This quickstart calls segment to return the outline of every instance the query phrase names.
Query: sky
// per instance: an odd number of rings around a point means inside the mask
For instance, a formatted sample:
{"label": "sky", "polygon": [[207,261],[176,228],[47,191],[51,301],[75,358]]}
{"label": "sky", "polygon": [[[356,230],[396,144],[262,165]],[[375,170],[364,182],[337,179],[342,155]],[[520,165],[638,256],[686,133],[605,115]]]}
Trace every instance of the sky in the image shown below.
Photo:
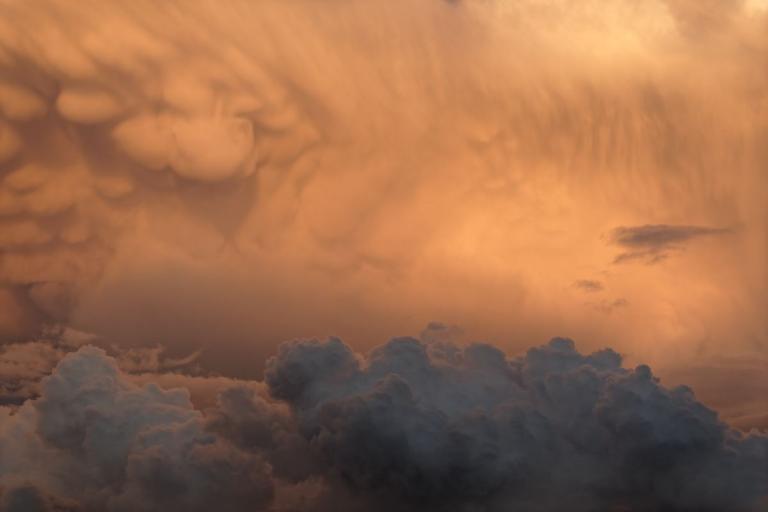
{"label": "sky", "polygon": [[[768,5],[764,0],[418,0],[33,1],[1,0],[0,11],[0,452],[0,510],[161,510],[171,502],[196,511],[231,496],[230,510],[324,510],[337,501],[352,510],[447,510],[445,499],[464,510],[550,510],[559,503],[578,503],[582,510],[757,510],[765,494],[768,415]],[[43,454],[58,462],[54,471],[31,462]],[[674,462],[660,470],[640,454]],[[174,439],[160,457],[162,434]],[[564,462],[562,474],[543,476]]]}

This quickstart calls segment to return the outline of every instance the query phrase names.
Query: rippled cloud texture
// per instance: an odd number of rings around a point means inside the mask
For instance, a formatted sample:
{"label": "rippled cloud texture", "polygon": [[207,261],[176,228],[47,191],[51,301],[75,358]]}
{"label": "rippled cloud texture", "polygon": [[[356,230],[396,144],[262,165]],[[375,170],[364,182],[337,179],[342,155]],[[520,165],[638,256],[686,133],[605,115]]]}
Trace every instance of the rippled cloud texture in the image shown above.
{"label": "rippled cloud texture", "polygon": [[[733,484],[734,508],[760,494],[753,467],[762,442],[740,437],[733,429],[768,428],[768,81],[768,6],[764,0],[637,0],[291,1],[1,0],[0,19],[0,406],[16,412],[3,419],[4,434],[27,438],[17,449],[63,461],[44,478],[8,484],[3,499],[132,510],[140,503],[206,507],[217,494],[270,507],[297,493],[318,508],[336,498],[354,508],[380,503],[441,508],[447,478],[456,502],[548,507],[538,486],[555,486],[562,497],[587,488],[584,503],[696,509],[704,498],[720,504]],[[471,359],[522,354],[530,347],[561,333],[579,340],[585,353],[611,346],[632,366],[648,362],[667,384],[689,384],[731,427],[724,426],[683,391],[664,391],[647,375],[572,355],[585,372],[584,425],[529,398],[537,381],[512,364],[508,384],[490,383],[474,424],[468,407],[427,391],[461,389],[452,378],[473,381]],[[485,339],[499,348],[496,356],[455,349],[425,363],[410,344],[396,345],[413,365],[448,364],[450,377],[376,374],[382,351],[360,358],[344,345],[297,344],[266,363],[284,340],[337,336],[363,354],[394,333],[416,333],[434,319],[460,327],[440,329],[439,340]],[[618,410],[586,403],[623,390],[649,399],[648,425],[634,426],[634,409],[615,395]],[[647,443],[674,444],[663,483],[641,455]],[[529,412],[491,412],[511,400]],[[253,394],[219,393],[236,381]],[[418,490],[392,474],[420,475]],[[256,422],[260,433],[242,433],[238,422]],[[351,389],[341,389],[333,371],[342,371]],[[544,462],[564,471],[544,477]],[[296,359],[297,377],[280,365]],[[557,409],[581,404],[552,398]],[[648,433],[629,436],[623,422]],[[163,463],[190,469],[178,476]],[[558,343],[544,352],[572,350]],[[633,477],[621,463],[638,467]]]}

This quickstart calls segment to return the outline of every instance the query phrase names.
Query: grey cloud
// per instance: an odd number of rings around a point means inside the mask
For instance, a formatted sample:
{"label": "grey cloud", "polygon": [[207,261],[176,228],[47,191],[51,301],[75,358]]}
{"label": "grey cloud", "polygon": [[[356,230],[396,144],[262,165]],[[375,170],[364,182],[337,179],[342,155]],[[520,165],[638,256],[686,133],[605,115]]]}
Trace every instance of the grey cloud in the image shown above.
{"label": "grey cloud", "polygon": [[167,510],[170,505],[185,510],[243,510],[260,507],[270,501],[273,490],[270,466],[257,454],[243,451],[207,431],[203,415],[192,407],[187,390],[179,389],[165,391],[152,384],[139,387],[130,383],[118,369],[115,361],[98,348],[85,347],[62,358],[52,375],[43,380],[40,399],[25,403],[16,414],[2,416],[0,420],[0,450],[4,454],[0,466],[0,484],[21,479],[33,484],[39,492],[17,491],[8,499],[12,504],[20,500],[36,503],[48,495],[75,502],[86,511],[146,511]]}
{"label": "grey cloud", "polygon": [[19,483],[19,484],[8,486],[4,488],[0,488],[0,511],[5,512],[79,512],[81,509],[77,504],[68,500],[62,500],[55,496],[48,494],[34,485],[29,483]]}
{"label": "grey cloud", "polygon": [[680,250],[688,243],[695,239],[711,236],[718,236],[732,233],[732,229],[687,225],[674,225],[658,224],[615,228],[609,235],[609,242],[620,247],[624,250],[614,258],[614,263],[622,263],[634,261],[641,261],[651,264],[659,262],[667,257],[671,252]]}
{"label": "grey cloud", "polygon": [[[137,387],[101,349],[86,346],[64,356],[40,387],[40,397],[26,402],[13,413],[0,407],[0,485],[3,489],[3,512],[25,503],[43,510],[150,511],[169,509],[246,511],[415,510],[593,510],[756,512],[768,489],[768,436],[759,433],[743,434],[727,426],[686,387],[664,388],[646,365],[623,369],[621,355],[609,349],[581,355],[569,339],[557,338],[514,359],[489,344],[458,345],[440,336],[433,339],[395,338],[362,357],[337,338],[286,342],[268,363],[265,381],[271,398],[242,383],[223,390],[215,404],[203,411],[194,408],[184,388],[164,390],[151,383]],[[426,330],[442,332],[448,328],[435,323]]]}
{"label": "grey cloud", "polygon": [[390,510],[459,510],[472,504],[494,509],[540,510],[544,509],[603,510],[624,507],[629,510],[754,510],[758,497],[765,492],[767,437],[760,435],[744,437],[720,422],[715,413],[697,402],[689,388],[664,389],[646,365],[630,370],[621,368],[621,357],[610,349],[583,356],[568,339],[554,339],[549,345],[529,350],[525,357],[510,359],[490,345],[469,345],[451,359],[431,354],[428,346],[413,338],[397,338],[371,352],[362,364],[340,340],[295,342],[286,346],[268,364],[266,377],[273,394],[289,401],[298,415],[299,428],[332,476],[349,488]]}

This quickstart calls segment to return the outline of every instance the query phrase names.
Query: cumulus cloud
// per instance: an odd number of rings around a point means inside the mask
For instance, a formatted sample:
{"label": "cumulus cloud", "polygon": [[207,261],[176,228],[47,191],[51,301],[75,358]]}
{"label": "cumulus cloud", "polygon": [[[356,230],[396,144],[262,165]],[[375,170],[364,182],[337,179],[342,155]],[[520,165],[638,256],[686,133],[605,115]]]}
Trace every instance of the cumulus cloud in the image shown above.
{"label": "cumulus cloud", "polygon": [[[268,363],[266,380],[273,396],[288,401],[296,410],[300,430],[339,481],[373,498],[372,505],[381,500],[394,509],[429,508],[444,510],[472,503],[500,509],[514,505],[525,511],[567,505],[575,511],[625,506],[630,510],[749,510],[764,488],[766,437],[743,437],[719,421],[715,413],[698,403],[689,388],[664,389],[646,365],[630,370],[621,368],[621,357],[610,349],[581,356],[570,340],[559,338],[516,359],[510,359],[490,345],[471,345],[447,357],[414,338],[396,338],[361,360],[339,340],[294,342],[283,346],[279,354]],[[722,473],[740,468],[740,474]]]}
{"label": "cumulus cloud", "polygon": [[206,431],[202,414],[192,408],[187,390],[179,389],[165,391],[152,384],[141,387],[132,384],[122,376],[115,362],[99,349],[85,347],[62,359],[51,376],[44,379],[40,398],[27,403],[13,415],[3,414],[0,445],[4,454],[0,468],[0,481],[14,479],[35,484],[37,495],[14,486],[5,499],[9,508],[20,500],[42,501],[41,496],[53,495],[76,503],[83,510],[163,510],[171,504],[189,510],[208,510],[212,507],[223,510],[244,510],[248,507],[259,507],[270,500],[272,488],[269,466],[257,455],[242,452]]}
{"label": "cumulus cloud", "polygon": [[[36,341],[5,344],[0,347],[0,400],[5,405],[20,405],[29,399],[39,397],[41,380],[48,376],[64,356],[77,350],[84,345],[102,342],[97,336],[61,326],[49,326]],[[166,357],[165,348],[160,346],[145,348],[124,348],[117,346],[108,347],[111,354],[116,357],[117,364],[129,379],[139,382],[147,375],[173,382],[174,378],[193,382],[198,369],[193,365],[201,353],[193,353],[181,358]],[[222,378],[227,385],[232,385],[234,380]],[[183,370],[183,374],[173,372]],[[199,388],[193,385],[186,387]],[[210,383],[216,382],[215,377]]]}
{"label": "cumulus cloud", "polygon": [[169,506],[200,510],[366,510],[532,510],[673,510],[756,511],[767,492],[768,437],[755,431],[748,435],[732,429],[698,401],[689,387],[665,388],[646,365],[625,369],[620,355],[609,348],[583,356],[569,339],[557,338],[514,359],[488,344],[458,345],[443,338],[424,341],[407,337],[393,339],[362,356],[338,339],[286,342],[268,363],[265,379],[267,395],[251,386],[236,383],[221,392],[214,406],[196,410],[184,388],[164,390],[151,382],[137,387],[102,350],[87,345],[63,357],[42,384],[40,396],[0,419],[2,510],[166,510]]}
{"label": "cumulus cloud", "polygon": [[615,257],[614,263],[622,263],[635,260],[639,260],[651,264],[656,263],[666,258],[671,252],[683,249],[686,244],[697,238],[730,234],[732,230],[724,228],[715,228],[699,226],[671,225],[660,224],[626,227],[617,227],[610,233],[610,241],[626,250]]}
{"label": "cumulus cloud", "polygon": [[[72,355],[81,345],[40,340],[45,325],[64,323],[99,335],[95,341],[117,358],[119,385],[109,397],[134,412],[167,408],[178,415],[119,438],[123,451],[112,461],[95,462],[98,450],[42,444],[18,460],[54,460],[64,468],[4,483],[6,501],[67,508],[70,499],[119,509],[143,500],[160,508],[171,488],[184,500],[204,502],[217,489],[194,491],[196,481],[214,465],[250,481],[272,480],[276,506],[308,509],[299,494],[320,507],[335,500],[371,509],[371,495],[387,494],[400,507],[439,506],[448,463],[460,473],[446,495],[472,505],[486,492],[490,504],[509,499],[531,509],[544,498],[522,482],[529,467],[534,485],[547,481],[537,460],[561,462],[570,449],[552,413],[515,361],[490,348],[460,349],[458,329],[436,323],[421,334],[424,344],[402,339],[362,358],[339,342],[294,344],[279,351],[265,383],[252,381],[279,340],[336,332],[361,350],[390,332],[415,332],[431,318],[442,318],[516,350],[554,330],[578,334],[592,349],[611,339],[634,360],[684,361],[689,353],[720,354],[727,338],[730,350],[765,354],[765,278],[765,147],[768,40],[766,11],[726,0],[581,2],[366,2],[250,2],[44,0],[0,4],[0,342],[4,342],[1,383],[13,432],[32,432],[46,394],[42,380],[62,358],[73,357],[96,369],[102,356]],[[710,475],[710,464],[730,464],[716,448],[703,449],[702,475],[675,495],[646,475],[627,483],[620,462],[636,452],[602,415],[617,461],[575,449],[584,483],[555,463],[552,489],[589,489],[589,499],[649,508],[661,503],[682,507]],[[705,226],[737,226],[732,242],[698,252],[683,265],[613,266],[610,274],[600,273],[619,248],[625,260],[652,261],[718,234]],[[506,420],[477,413],[491,433],[504,421],[518,429],[487,444],[465,417],[473,399],[492,409],[505,400],[485,394],[516,397]],[[579,276],[592,275],[617,297],[591,304],[597,312],[619,311],[596,322],[581,310],[583,295],[556,293]],[[97,439],[101,429],[121,431],[130,421],[99,401],[73,428],[74,435]],[[733,475],[752,470],[746,453],[763,441],[732,439],[691,406],[707,432],[721,431],[743,467],[711,487],[715,504]],[[632,388],[627,371],[583,364],[600,390]],[[669,473],[690,474],[688,454],[698,437],[671,456]],[[115,472],[107,484],[70,461],[79,458]],[[673,409],[689,402],[651,383],[651,410],[667,395]],[[188,387],[193,408],[164,393],[145,386]],[[637,428],[660,428],[659,443],[671,442],[659,412]],[[347,440],[357,435],[373,456],[359,463]],[[391,477],[390,467],[411,471],[424,485]],[[76,489],[58,480],[69,472],[91,483]],[[602,245],[595,235],[622,224],[629,226]],[[196,364],[226,374],[212,377],[191,370]],[[588,437],[601,429],[572,421]],[[171,481],[151,487],[155,469]],[[649,488],[647,506],[632,494]],[[733,499],[755,495],[749,483]],[[530,501],[514,492],[521,486],[532,490]],[[162,461],[191,468],[179,475]],[[266,385],[280,407],[263,397]]]}

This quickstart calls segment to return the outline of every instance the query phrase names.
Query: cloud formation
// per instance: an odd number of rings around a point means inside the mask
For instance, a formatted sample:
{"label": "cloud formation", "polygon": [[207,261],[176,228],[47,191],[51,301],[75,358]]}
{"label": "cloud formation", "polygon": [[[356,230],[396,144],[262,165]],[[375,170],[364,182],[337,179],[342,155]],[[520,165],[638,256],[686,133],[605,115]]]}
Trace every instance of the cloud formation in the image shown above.
{"label": "cloud formation", "polygon": [[[745,427],[764,423],[764,363],[768,342],[766,269],[768,133],[768,10],[757,0],[550,1],[415,2],[253,1],[43,0],[0,4],[0,385],[7,436],[24,433],[24,461],[55,461],[54,473],[32,466],[26,481],[4,476],[5,503],[44,507],[163,507],[170,491],[181,502],[205,503],[215,493],[230,492],[234,509],[245,497],[211,476],[212,488],[195,487],[203,474],[237,474],[231,484],[253,482],[254,502],[285,510],[330,507],[333,502],[371,509],[383,493],[401,507],[440,507],[448,463],[460,484],[444,492],[470,507],[487,497],[487,506],[533,508],[543,500],[534,483],[560,490],[588,489],[587,500],[619,506],[684,508],[704,498],[737,509],[761,492],[751,479],[763,438],[741,438],[685,397],[617,366],[599,369],[588,356],[569,355],[587,377],[572,386],[583,394],[553,403],[520,369],[530,360],[510,361],[487,348],[458,348],[459,331],[436,323],[423,334],[424,345],[403,339],[363,358],[342,343],[295,344],[269,363],[271,384],[257,380],[279,340],[336,333],[361,352],[391,332],[414,332],[436,317],[514,353],[555,332],[571,332],[588,352],[609,344],[633,362],[649,360],[664,378],[697,357],[703,368],[727,352],[717,389],[703,387],[702,401],[730,405]],[[40,381],[64,356],[85,361],[67,396],[92,408],[71,410],[71,445],[54,445],[38,431],[38,420],[62,418],[33,404],[64,402]],[[89,368],[115,382],[106,399],[154,423],[130,425],[133,418],[80,394],[91,380]],[[663,483],[649,477],[653,461],[641,460],[636,482],[621,465],[641,451],[668,461]],[[68,344],[46,338],[45,329],[62,323],[98,336]],[[584,287],[567,286],[583,276],[596,276],[612,296],[585,302]],[[431,387],[479,400],[488,409],[475,414]],[[82,443],[113,431],[120,454]],[[95,353],[76,352],[84,342],[107,347],[117,364]],[[388,475],[400,468],[422,480],[416,487]],[[358,462],[349,440],[357,435],[370,456]],[[188,388],[189,401],[146,385]],[[710,226],[738,226],[724,243]],[[617,406],[604,411],[589,401],[592,392]],[[574,419],[565,413],[567,402],[590,413]],[[594,453],[579,436],[604,439]],[[611,394],[623,392],[648,418]],[[622,259],[660,263],[652,265],[610,265]],[[69,473],[83,479],[80,488],[60,479]],[[606,245],[597,235],[622,225]],[[389,364],[400,378],[375,373]],[[105,469],[105,477],[88,473],[88,464]],[[473,367],[489,366],[487,384]],[[699,445],[702,459],[691,463],[692,447]],[[632,435],[615,418],[626,413]],[[552,382],[574,377],[555,369]],[[681,480],[679,495],[664,486]],[[572,353],[558,344],[542,351]],[[170,481],[146,476],[159,469]],[[190,470],[176,474],[164,461]],[[566,419],[579,433],[563,433]],[[532,486],[519,482],[529,468]],[[743,387],[742,373],[758,384]],[[516,491],[531,488],[529,501]]]}
{"label": "cloud formation", "polygon": [[196,411],[183,388],[164,390],[151,383],[141,386],[131,383],[103,351],[87,345],[63,357],[51,375],[42,380],[41,396],[0,417],[0,481],[3,510],[165,510],[170,506],[193,510],[382,510],[551,510],[567,506],[570,510],[668,510],[757,511],[768,490],[768,437],[755,431],[748,435],[732,429],[696,400],[689,387],[664,388],[646,365],[623,369],[621,356],[609,348],[583,356],[569,339],[557,338],[514,359],[488,344],[458,345],[444,339],[421,340],[407,337],[393,339],[362,357],[339,339],[294,341],[282,345],[266,367],[267,396],[237,384],[222,392],[214,407]]}
{"label": "cloud formation", "polygon": [[[433,317],[483,331],[476,335],[492,339],[511,338],[509,311],[518,311],[512,323],[531,337],[549,336],[549,325],[593,340],[604,333],[644,356],[651,345],[673,344],[690,353],[706,332],[735,333],[743,350],[766,341],[764,326],[756,319],[766,304],[764,293],[749,286],[762,278],[765,258],[764,152],[766,77],[765,11],[735,2],[619,1],[606,8],[587,2],[434,2],[412,5],[375,0],[364,9],[344,2],[263,2],[257,10],[248,2],[118,2],[43,0],[2,5],[0,79],[0,341],[33,339],[46,324],[62,322],[124,344],[164,343],[173,354],[186,354],[217,342],[203,358],[218,370],[246,376],[241,360],[268,354],[281,339],[335,332],[365,345],[370,333],[413,332]],[[730,246],[686,256],[688,272],[655,264],[653,273],[636,279],[618,271],[603,277],[616,247],[603,247],[598,236],[615,226],[658,225],[672,226],[742,226]],[[593,309],[561,289],[583,275],[594,275],[652,321],[652,334],[620,333],[619,324],[594,326]],[[730,283],[721,293],[696,293],[696,301],[675,291],[688,286],[708,290],[714,281]],[[655,259],[686,242],[679,239],[642,256]],[[685,283],[662,288],[668,270]],[[241,312],[245,303],[258,305],[258,314]],[[650,249],[619,246],[626,255]],[[324,319],[343,317],[341,327]],[[640,322],[626,312],[622,322]]]}
{"label": "cloud formation", "polygon": [[[29,342],[12,343],[0,346],[0,400],[5,405],[22,405],[27,399],[39,397],[41,380],[49,374],[64,356],[77,350],[84,345],[102,342],[96,336],[60,326],[53,326],[46,329],[39,339]],[[148,373],[156,378],[161,374],[167,378],[174,375],[182,379],[193,379],[199,369],[193,365],[200,354],[194,353],[179,359],[166,357],[164,347],[159,346],[146,348],[122,348],[118,346],[108,347],[109,351],[116,359],[118,365],[128,378],[140,379]],[[185,374],[174,374],[174,370],[183,370]],[[233,381],[229,379],[223,379],[231,385]]]}
{"label": "cloud formation", "polygon": [[[663,389],[646,365],[629,371],[620,367],[621,357],[610,349],[584,356],[575,351],[573,341],[557,338],[517,359],[509,360],[495,347],[480,344],[449,351],[408,338],[395,338],[361,361],[339,340],[300,342],[283,346],[279,355],[268,364],[266,379],[273,396],[289,401],[297,410],[301,430],[340,479],[360,491],[389,503],[395,509],[426,507],[442,510],[468,503],[484,503],[492,509],[514,506],[524,510],[568,505],[572,510],[591,510],[622,506],[632,510],[747,510],[752,498],[766,491],[758,482],[764,475],[766,437],[742,438],[719,422],[715,414],[695,401],[689,388]],[[738,475],[720,473],[725,468],[746,470]],[[743,501],[737,495],[748,488],[750,497]]]}
{"label": "cloud formation", "polygon": [[658,263],[667,257],[671,252],[682,249],[689,242],[698,238],[722,235],[733,233],[731,229],[696,226],[672,225],[659,224],[628,227],[617,227],[610,233],[610,241],[614,244],[622,247],[625,251],[615,257],[614,263],[623,263],[635,260],[640,260],[650,264]]}
{"label": "cloud formation", "polygon": [[[11,479],[6,503],[10,511],[18,500],[46,501],[40,496],[52,496],[77,505],[73,510],[161,510],[172,504],[187,510],[246,510],[249,506],[258,508],[271,499],[272,487],[269,466],[256,455],[243,453],[205,432],[203,415],[192,408],[187,390],[179,389],[165,391],[152,384],[140,388],[127,381],[120,373],[114,361],[97,348],[85,347],[62,359],[51,376],[43,381],[40,398],[27,403],[14,414],[3,413],[0,445],[4,456],[0,465],[2,480]],[[33,484],[40,494],[34,495],[13,485],[17,481],[26,486]]]}

